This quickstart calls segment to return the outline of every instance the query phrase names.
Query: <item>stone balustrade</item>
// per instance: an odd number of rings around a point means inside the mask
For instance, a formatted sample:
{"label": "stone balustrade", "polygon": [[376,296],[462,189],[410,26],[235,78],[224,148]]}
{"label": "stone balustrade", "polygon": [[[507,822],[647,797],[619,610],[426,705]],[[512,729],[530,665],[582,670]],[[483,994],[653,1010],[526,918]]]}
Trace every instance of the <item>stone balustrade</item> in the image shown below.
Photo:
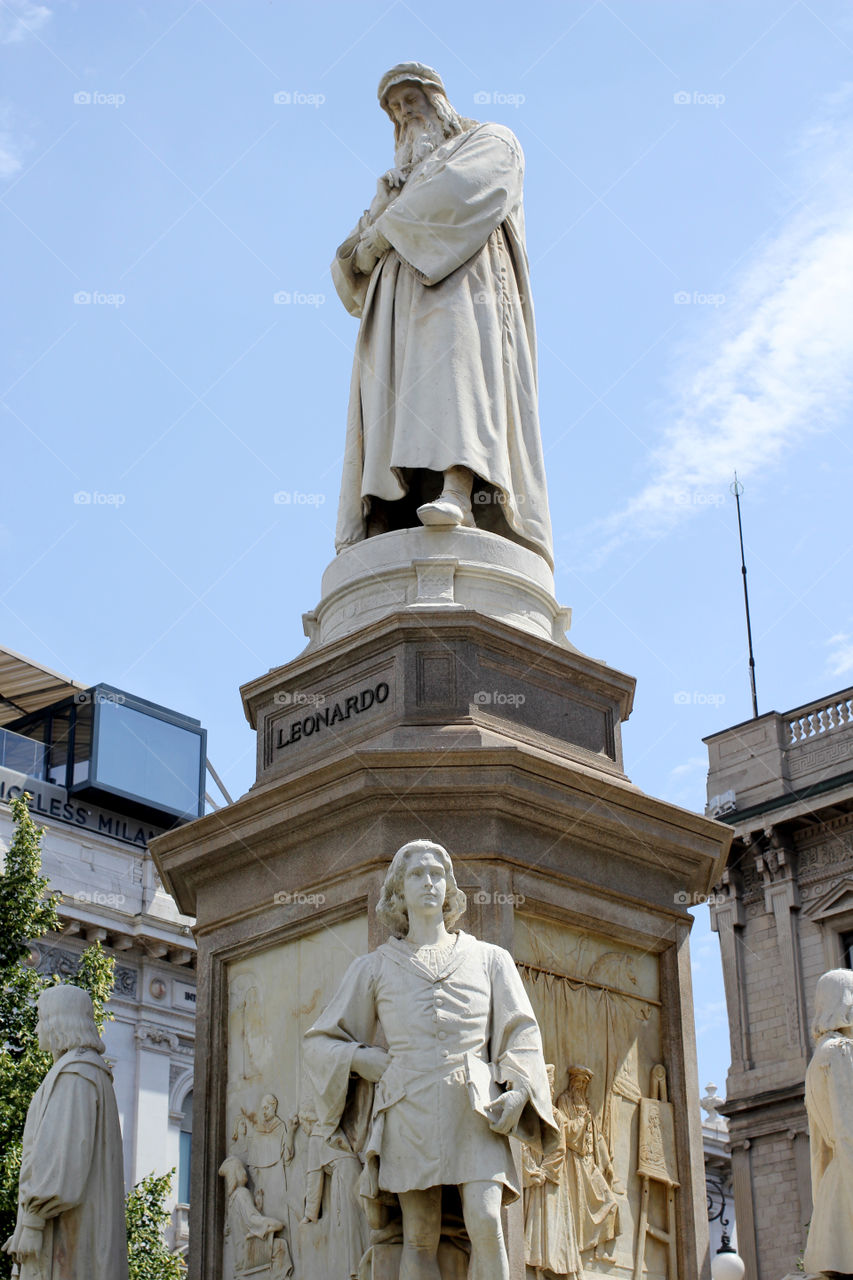
{"label": "stone balustrade", "polygon": [[705,738],[709,748],[708,807],[710,812],[739,812],[789,796],[795,801],[815,787],[849,769],[853,774],[853,689],[849,687],[829,697],[780,713],[773,711]]}

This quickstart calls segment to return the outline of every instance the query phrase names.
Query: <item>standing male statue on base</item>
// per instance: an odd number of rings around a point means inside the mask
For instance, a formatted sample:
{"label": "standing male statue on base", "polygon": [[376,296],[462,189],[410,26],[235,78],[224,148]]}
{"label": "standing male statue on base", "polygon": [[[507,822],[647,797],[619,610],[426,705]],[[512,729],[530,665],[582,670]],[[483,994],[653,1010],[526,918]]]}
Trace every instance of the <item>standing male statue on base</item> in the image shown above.
{"label": "standing male statue on base", "polygon": [[[500,1209],[521,1194],[508,1135],[548,1151],[558,1142],[539,1029],[512,957],[505,950],[450,929],[465,909],[465,896],[457,887],[448,852],[430,840],[415,840],[397,850],[386,877],[376,916],[396,934],[388,942],[352,963],[331,1003],[305,1037],[305,1063],[316,1093],[319,1125],[333,1145],[360,1077],[375,1084],[360,1193],[371,1201],[397,1197],[402,1214],[402,1250],[398,1280],[440,1280],[438,1253],[442,1231],[442,1188],[458,1186],[471,1253],[468,1280],[510,1280]],[[380,1030],[388,1045],[387,1051],[375,1044]]]}
{"label": "standing male statue on base", "polygon": [[552,541],[538,414],[535,335],[522,210],[523,156],[517,138],[504,126],[461,118],[449,103],[439,73],[418,62],[395,65],[379,82],[378,100],[395,125],[395,165],[380,178],[375,198],[331,264],[334,284],[347,310],[361,320],[354,362],[336,543],[339,551],[365,537],[406,527],[480,527],[507,537],[540,553],[553,568]]}

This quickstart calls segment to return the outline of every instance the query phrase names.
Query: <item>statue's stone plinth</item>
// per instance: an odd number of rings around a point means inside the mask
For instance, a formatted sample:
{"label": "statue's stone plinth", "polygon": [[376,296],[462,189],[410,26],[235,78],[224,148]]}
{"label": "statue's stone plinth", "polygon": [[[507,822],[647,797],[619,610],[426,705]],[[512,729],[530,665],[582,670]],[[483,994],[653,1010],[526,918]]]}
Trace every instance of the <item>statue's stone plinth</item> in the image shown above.
{"label": "statue's stone plinth", "polygon": [[[719,824],[645,795],[623,775],[620,734],[631,707],[634,681],[523,624],[440,602],[406,605],[327,644],[312,643],[300,657],[248,684],[243,691],[246,713],[258,733],[258,781],[236,804],[159,838],[152,849],[165,883],[184,912],[196,915],[199,958],[190,1280],[233,1280],[233,1245],[222,1240],[227,1215],[220,1162],[234,1154],[246,1164],[254,1192],[267,1188],[262,1212],[284,1222],[298,1280],[329,1280],[346,1262],[344,1233],[331,1228],[335,1173],[329,1173],[320,1221],[301,1225],[310,1159],[312,1097],[302,1062],[302,1036],[327,1004],[351,960],[384,940],[373,913],[390,856],[405,840],[430,836],[449,850],[470,906],[459,927],[512,951],[541,1026],[547,1060],[556,1064],[556,1096],[567,1090],[569,1066],[586,1065],[597,1156],[568,1156],[574,1194],[583,1197],[610,1152],[608,1183],[620,1209],[596,1247],[583,1250],[584,1271],[632,1278],[640,1250],[648,1276],[692,1280],[707,1270],[707,1228],[688,948],[689,904],[708,891],[721,873],[730,833]],[[274,1178],[265,1164],[273,1132],[284,1132],[298,1114],[293,1157]],[[521,1202],[506,1212],[513,1280],[525,1280]],[[338,584],[329,582],[323,600],[332,601]]]}
{"label": "statue's stone plinth", "polygon": [[556,604],[552,571],[539,553],[497,534],[477,529],[456,528],[440,529],[410,528],[362,540],[342,551],[323,574],[321,600],[315,610],[303,616],[310,647],[327,644],[403,609],[470,609],[565,646],[571,611]]}

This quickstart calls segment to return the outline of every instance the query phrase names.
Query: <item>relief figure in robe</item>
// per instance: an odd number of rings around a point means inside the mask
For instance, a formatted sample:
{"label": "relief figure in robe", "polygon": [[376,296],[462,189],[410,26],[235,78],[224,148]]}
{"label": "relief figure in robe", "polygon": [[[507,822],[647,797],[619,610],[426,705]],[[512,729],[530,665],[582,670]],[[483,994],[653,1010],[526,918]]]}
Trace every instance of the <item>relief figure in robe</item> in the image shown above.
{"label": "relief figure in robe", "polygon": [[280,1234],[285,1227],[282,1222],[259,1211],[248,1187],[247,1171],[241,1160],[234,1156],[228,1156],[217,1171],[224,1178],[226,1187],[226,1218],[225,1233],[232,1246],[235,1278],[248,1274],[258,1274],[258,1280],[283,1280],[292,1275],[293,1267],[290,1251],[286,1239]]}
{"label": "relief figure in robe", "polygon": [[569,1089],[558,1097],[556,1106],[566,1120],[565,1132],[569,1159],[569,1189],[580,1252],[585,1252],[615,1238],[619,1230],[617,1194],[622,1188],[616,1179],[609,1150],[587,1099],[587,1089],[593,1074],[587,1067],[576,1065],[569,1069]]}
{"label": "relief figure in robe", "polygon": [[[547,1156],[526,1145],[522,1148],[522,1177],[524,1192],[525,1258],[529,1280],[550,1280],[554,1277],[573,1276],[582,1280],[583,1270],[569,1191],[566,1131],[569,1121],[556,1107],[553,1115],[560,1131],[560,1139],[556,1146]],[[555,1079],[555,1066],[547,1063],[547,1073],[553,1100]]]}
{"label": "relief figure in robe", "polygon": [[285,1122],[278,1114],[278,1099],[273,1094],[267,1094],[261,1100],[261,1115],[248,1135],[248,1161],[264,1213],[288,1222],[287,1167],[293,1159],[296,1121],[292,1120]]}

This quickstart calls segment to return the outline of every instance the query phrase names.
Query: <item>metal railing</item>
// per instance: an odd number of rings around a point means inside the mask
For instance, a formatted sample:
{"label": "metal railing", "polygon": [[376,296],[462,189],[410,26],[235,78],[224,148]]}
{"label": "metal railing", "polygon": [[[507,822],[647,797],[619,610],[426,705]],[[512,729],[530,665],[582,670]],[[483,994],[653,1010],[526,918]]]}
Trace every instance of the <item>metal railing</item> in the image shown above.
{"label": "metal railing", "polygon": [[44,744],[9,730],[0,728],[0,765],[7,768],[34,778],[42,780],[46,778],[48,747]]}

